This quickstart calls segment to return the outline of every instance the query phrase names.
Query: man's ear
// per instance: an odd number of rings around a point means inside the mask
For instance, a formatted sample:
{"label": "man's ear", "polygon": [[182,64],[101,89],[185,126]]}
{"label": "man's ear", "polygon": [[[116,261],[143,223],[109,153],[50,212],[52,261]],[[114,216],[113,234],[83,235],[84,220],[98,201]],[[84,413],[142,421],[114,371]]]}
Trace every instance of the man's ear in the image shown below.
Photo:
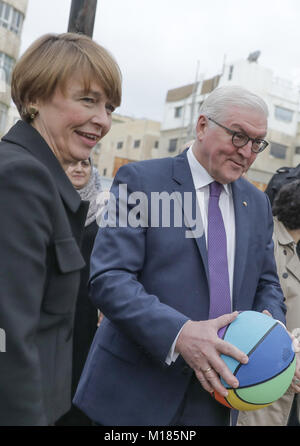
{"label": "man's ear", "polygon": [[197,138],[200,142],[201,141],[208,128],[208,121],[205,115],[200,115],[197,122],[196,131]]}

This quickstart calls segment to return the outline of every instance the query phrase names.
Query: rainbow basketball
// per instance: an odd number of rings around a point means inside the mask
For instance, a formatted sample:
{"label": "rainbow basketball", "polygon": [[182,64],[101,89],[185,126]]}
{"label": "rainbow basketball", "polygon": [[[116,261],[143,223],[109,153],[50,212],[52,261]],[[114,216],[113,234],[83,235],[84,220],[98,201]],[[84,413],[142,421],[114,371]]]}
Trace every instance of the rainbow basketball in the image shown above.
{"label": "rainbow basketball", "polygon": [[221,378],[222,383],[228,390],[228,396],[224,397],[215,391],[213,395],[217,401],[230,408],[245,411],[256,410],[270,405],[282,396],[290,385],[295,372],[296,360],[291,339],[284,327],[274,319],[262,313],[251,311],[244,311],[230,324],[226,328],[222,338],[237,347],[248,355],[249,359],[248,364],[241,364],[233,358],[225,355],[221,355],[231,372],[235,375],[239,382],[239,388],[233,389]]}

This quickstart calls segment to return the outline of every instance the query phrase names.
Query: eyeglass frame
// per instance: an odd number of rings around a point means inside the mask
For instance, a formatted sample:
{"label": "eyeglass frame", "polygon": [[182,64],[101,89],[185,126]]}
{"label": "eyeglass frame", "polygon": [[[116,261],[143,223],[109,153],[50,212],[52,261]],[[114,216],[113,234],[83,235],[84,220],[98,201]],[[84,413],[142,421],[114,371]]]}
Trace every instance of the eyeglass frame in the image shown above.
{"label": "eyeglass frame", "polygon": [[[252,141],[251,150],[252,152],[257,154],[260,153],[265,150],[269,143],[263,139],[257,138],[252,138],[248,136],[245,132],[239,131],[235,131],[231,129],[230,129],[214,120],[213,118],[207,117],[207,119],[211,121],[228,132],[232,135],[232,144],[237,148],[241,148],[247,145],[249,141]],[[233,141],[236,134],[240,134],[244,135],[247,139],[247,142],[241,146],[237,146]],[[261,149],[257,151],[253,150],[253,149],[254,142],[260,141],[265,144],[264,145]]]}

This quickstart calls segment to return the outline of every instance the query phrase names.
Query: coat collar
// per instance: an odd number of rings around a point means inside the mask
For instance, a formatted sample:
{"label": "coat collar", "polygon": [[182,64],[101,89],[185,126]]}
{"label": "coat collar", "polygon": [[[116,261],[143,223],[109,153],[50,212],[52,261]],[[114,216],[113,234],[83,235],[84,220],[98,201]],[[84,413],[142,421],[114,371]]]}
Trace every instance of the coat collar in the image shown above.
{"label": "coat collar", "polygon": [[180,185],[184,185],[186,183],[193,186],[194,189],[191,172],[187,158],[187,155],[188,147],[183,153],[173,158],[173,172],[172,176],[174,181],[178,184]]}
{"label": "coat collar", "polygon": [[79,195],[68,178],[56,157],[48,145],[36,129],[29,124],[23,121],[18,121],[2,139],[4,141],[11,143],[16,144],[32,154],[37,159],[47,167],[55,179],[60,195],[65,203],[74,213],[78,211],[81,203],[81,199]]}
{"label": "coat collar", "polygon": [[295,245],[296,247],[296,244],[294,240],[285,227],[282,222],[281,222],[276,218],[278,217],[274,217],[274,227],[276,231],[276,235],[279,243],[281,245]]}
{"label": "coat collar", "polygon": [[300,280],[300,271],[299,267],[300,263],[296,248],[296,243],[293,238],[289,233],[283,223],[278,220],[277,217],[274,217],[274,239],[276,244],[276,241],[281,248],[280,251],[285,253],[284,258],[286,263],[285,264],[287,271],[292,273],[296,277],[299,282]]}

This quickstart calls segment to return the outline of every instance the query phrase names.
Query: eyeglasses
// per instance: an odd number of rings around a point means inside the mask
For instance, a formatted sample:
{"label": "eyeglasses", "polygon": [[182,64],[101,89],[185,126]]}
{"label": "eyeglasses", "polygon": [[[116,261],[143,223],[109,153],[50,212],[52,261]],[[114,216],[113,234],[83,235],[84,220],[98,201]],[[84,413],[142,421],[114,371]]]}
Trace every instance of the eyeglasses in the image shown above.
{"label": "eyeglasses", "polygon": [[232,144],[237,148],[241,148],[248,144],[249,141],[252,141],[252,145],[251,148],[252,152],[256,153],[260,153],[261,152],[267,147],[269,143],[266,141],[262,139],[249,137],[248,135],[242,132],[232,130],[217,122],[213,119],[208,117],[208,120],[212,121],[214,123],[224,129],[230,134],[232,135]]}

